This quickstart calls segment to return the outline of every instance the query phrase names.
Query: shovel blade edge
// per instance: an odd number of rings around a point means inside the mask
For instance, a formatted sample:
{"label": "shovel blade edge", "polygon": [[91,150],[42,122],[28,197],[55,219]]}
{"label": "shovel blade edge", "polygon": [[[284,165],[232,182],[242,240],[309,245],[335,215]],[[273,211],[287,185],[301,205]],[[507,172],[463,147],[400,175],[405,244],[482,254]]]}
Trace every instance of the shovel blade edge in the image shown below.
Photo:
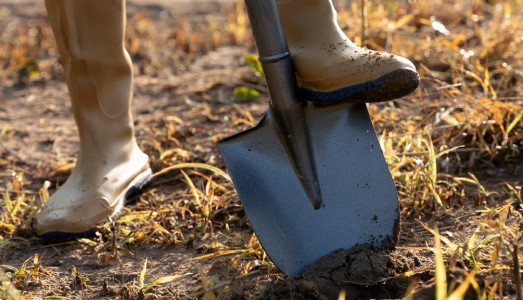
{"label": "shovel blade edge", "polygon": [[365,105],[355,105],[347,104],[325,107],[310,104],[305,108],[307,121],[320,189],[323,197],[323,206],[319,209],[314,209],[307,200],[307,196],[288,159],[275,131],[274,121],[269,111],[257,126],[219,141],[219,148],[252,227],[269,257],[281,271],[292,277],[299,275],[310,265],[320,258],[338,249],[349,249],[357,245],[368,244],[378,246],[385,240],[397,241],[399,224],[399,205],[395,186],[384,158]]}

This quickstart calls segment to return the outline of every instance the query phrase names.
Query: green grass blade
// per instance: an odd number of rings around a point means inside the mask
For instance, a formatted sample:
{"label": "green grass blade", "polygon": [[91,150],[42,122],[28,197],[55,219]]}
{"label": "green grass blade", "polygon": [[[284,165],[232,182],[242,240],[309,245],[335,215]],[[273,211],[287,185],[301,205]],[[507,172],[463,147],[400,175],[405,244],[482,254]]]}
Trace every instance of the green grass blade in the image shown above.
{"label": "green grass blade", "polygon": [[519,123],[523,116],[523,110],[520,111],[520,112],[514,119],[507,127],[506,129],[505,138],[508,138],[509,133],[513,130],[518,123]]}
{"label": "green grass blade", "polygon": [[145,276],[147,269],[147,258],[146,258],[143,265],[142,271],[140,273],[139,284],[140,289],[144,288],[145,286],[144,284],[145,280]]}
{"label": "green grass blade", "polygon": [[12,217],[13,210],[13,206],[12,202],[10,198],[9,192],[6,191],[4,198],[5,205],[11,217]]}
{"label": "green grass blade", "polygon": [[436,296],[436,300],[443,300],[447,299],[447,285],[446,270],[442,254],[441,242],[439,232],[437,228],[435,228],[434,240],[435,246],[435,274]]}

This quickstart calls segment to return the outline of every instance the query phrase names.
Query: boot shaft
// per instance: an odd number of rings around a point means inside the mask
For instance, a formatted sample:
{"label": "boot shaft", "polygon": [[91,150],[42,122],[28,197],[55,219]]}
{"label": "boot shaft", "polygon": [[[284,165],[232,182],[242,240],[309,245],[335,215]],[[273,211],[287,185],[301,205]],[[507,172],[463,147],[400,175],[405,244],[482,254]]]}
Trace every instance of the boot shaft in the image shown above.
{"label": "boot shaft", "polygon": [[64,69],[75,119],[78,126],[80,145],[79,161],[103,161],[126,160],[135,145],[133,121],[130,110],[133,80],[131,59],[124,47],[125,21],[125,2],[121,0],[46,0],[46,5]]}
{"label": "boot shaft", "polygon": [[337,14],[331,0],[277,0],[278,9],[280,14],[280,18],[285,31],[286,37],[292,52],[293,48],[299,47],[300,41],[306,41],[320,45],[326,41],[335,42],[339,39],[340,31],[336,18]]}
{"label": "boot shaft", "polygon": [[[112,118],[123,116],[128,112],[131,99],[133,78],[132,73],[132,62],[124,46],[125,22],[125,2],[121,0],[112,1],[102,0],[46,0],[47,9],[64,68],[73,107],[82,106],[74,109],[75,113],[87,109],[94,110],[99,106],[100,113]],[[77,84],[82,85],[81,91],[76,90],[80,88]],[[88,84],[92,90],[86,91]],[[90,81],[90,84],[81,82]]]}

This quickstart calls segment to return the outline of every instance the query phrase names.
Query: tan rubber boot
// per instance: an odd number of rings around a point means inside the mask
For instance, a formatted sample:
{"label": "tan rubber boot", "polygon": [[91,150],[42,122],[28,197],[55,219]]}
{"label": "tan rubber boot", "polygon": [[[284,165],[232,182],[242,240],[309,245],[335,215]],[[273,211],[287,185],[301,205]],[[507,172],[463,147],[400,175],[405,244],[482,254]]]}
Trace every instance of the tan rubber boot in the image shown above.
{"label": "tan rubber boot", "polygon": [[78,126],[80,139],[80,150],[75,168],[65,183],[45,204],[33,223],[33,227],[39,237],[50,240],[59,240],[75,238],[88,234],[97,223],[117,213],[124,203],[128,189],[144,182],[151,174],[147,156],[139,149],[134,136],[134,128],[130,108],[133,81],[131,60],[124,47],[125,9],[125,0],[46,0],[46,6],[64,67],[75,119]]}
{"label": "tan rubber boot", "polygon": [[277,0],[278,8],[295,68],[299,86],[306,100],[321,104],[330,104],[342,102],[375,102],[391,100],[408,94],[417,88],[419,84],[419,77],[413,64],[405,58],[382,52],[373,51],[359,47],[350,41],[337,24],[336,13],[331,0]]}

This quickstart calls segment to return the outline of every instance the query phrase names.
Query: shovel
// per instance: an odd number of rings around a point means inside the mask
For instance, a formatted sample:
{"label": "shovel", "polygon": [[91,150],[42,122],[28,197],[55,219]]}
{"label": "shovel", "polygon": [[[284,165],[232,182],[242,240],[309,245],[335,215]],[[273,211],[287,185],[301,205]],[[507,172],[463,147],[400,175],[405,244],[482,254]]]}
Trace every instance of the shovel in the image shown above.
{"label": "shovel", "polygon": [[274,0],[245,0],[270,96],[270,107],[260,122],[254,127],[220,140],[218,146],[252,227],[265,251],[276,266],[283,272],[292,277],[300,275],[306,268],[322,257],[338,249],[349,249],[357,245],[390,246],[396,242],[399,234],[399,205],[395,186],[384,158],[365,104],[341,104],[329,106],[320,106],[301,100],[290,55]]}

